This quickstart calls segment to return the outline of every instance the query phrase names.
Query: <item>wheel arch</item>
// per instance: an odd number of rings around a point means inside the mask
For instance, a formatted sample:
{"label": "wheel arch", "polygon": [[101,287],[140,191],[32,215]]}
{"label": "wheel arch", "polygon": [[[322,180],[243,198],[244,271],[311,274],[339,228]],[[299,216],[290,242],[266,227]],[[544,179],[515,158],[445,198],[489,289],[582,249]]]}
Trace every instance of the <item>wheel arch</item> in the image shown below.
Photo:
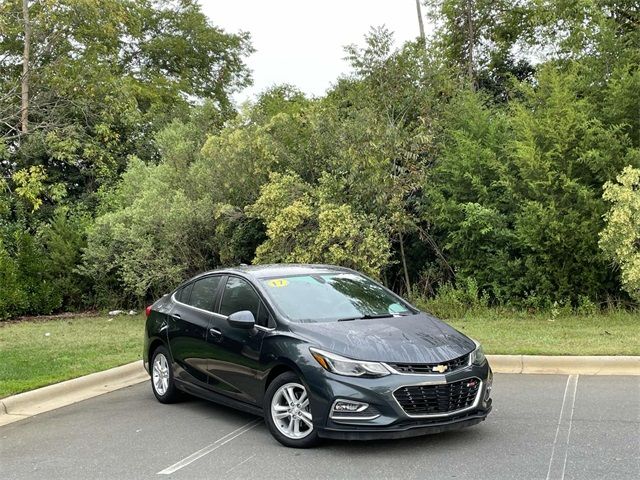
{"label": "wheel arch", "polygon": [[302,373],[298,367],[292,362],[281,359],[280,362],[270,369],[269,373],[266,378],[263,387],[263,392],[266,392],[268,388],[272,381],[282,374],[288,372],[292,372],[297,375],[304,381]]}
{"label": "wheel arch", "polygon": [[150,342],[148,350],[147,363],[150,364],[152,360],[154,352],[158,347],[163,346],[168,349],[165,342],[161,339],[156,337],[156,338],[152,339]]}

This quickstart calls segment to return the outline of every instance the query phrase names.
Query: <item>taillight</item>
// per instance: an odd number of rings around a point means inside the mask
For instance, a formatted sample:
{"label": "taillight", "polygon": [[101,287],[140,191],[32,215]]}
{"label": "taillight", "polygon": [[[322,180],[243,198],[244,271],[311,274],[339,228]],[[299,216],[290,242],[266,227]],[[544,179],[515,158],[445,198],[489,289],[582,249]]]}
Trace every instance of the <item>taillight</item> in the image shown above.
{"label": "taillight", "polygon": [[151,313],[152,309],[152,305],[150,305],[146,307],[145,311],[147,318]]}

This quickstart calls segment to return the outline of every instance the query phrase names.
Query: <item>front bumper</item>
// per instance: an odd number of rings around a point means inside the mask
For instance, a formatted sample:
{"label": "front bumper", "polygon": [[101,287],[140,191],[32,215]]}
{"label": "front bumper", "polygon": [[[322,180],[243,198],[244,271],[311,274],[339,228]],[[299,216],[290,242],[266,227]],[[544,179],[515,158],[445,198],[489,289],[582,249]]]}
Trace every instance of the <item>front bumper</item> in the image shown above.
{"label": "front bumper", "polygon": [[468,414],[463,414],[459,417],[427,421],[426,420],[402,423],[398,423],[388,427],[369,427],[364,425],[358,426],[351,425],[347,428],[345,425],[338,428],[326,428],[318,430],[319,437],[343,440],[361,440],[392,439],[405,438],[439,433],[452,430],[455,430],[475,425],[485,420],[491,409],[491,399],[487,408],[482,410],[478,409]]}
{"label": "front bumper", "polygon": [[[480,366],[472,365],[444,375],[434,374],[394,374],[378,378],[361,378],[336,375],[319,368],[315,368],[303,373],[312,398],[312,412],[315,427],[320,437],[336,439],[360,440],[402,438],[442,432],[466,427],[482,422],[490,412],[492,407],[490,392],[492,381],[492,372],[487,362]],[[406,386],[447,384],[475,378],[482,381],[473,405],[466,408],[443,414],[411,415],[406,412],[392,394],[398,389]],[[377,413],[376,418],[340,420],[332,419],[330,413],[333,404],[337,399],[368,403]]]}

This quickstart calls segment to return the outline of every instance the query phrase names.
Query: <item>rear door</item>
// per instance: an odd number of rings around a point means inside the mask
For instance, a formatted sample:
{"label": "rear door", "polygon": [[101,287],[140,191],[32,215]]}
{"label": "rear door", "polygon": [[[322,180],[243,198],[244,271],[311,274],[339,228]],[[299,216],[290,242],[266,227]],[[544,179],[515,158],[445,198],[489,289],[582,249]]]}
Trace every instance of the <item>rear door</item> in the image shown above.
{"label": "rear door", "polygon": [[176,378],[181,381],[194,384],[204,388],[209,388],[208,378],[208,366],[211,356],[211,349],[208,343],[209,329],[214,308],[218,303],[218,297],[224,276],[218,275],[211,275],[197,279],[176,292],[174,296],[174,306],[169,314],[170,319],[168,333],[169,344],[174,363],[174,373]]}
{"label": "rear door", "polygon": [[[257,404],[263,393],[257,379],[260,370],[260,350],[265,333],[270,330],[270,313],[257,292],[248,280],[237,276],[229,275],[222,289],[219,311],[220,315],[214,317],[208,342],[214,348],[209,364],[209,381],[213,389],[227,396],[253,404]],[[256,319],[256,327],[250,330],[231,327],[226,320],[227,315],[243,310],[251,311]]]}

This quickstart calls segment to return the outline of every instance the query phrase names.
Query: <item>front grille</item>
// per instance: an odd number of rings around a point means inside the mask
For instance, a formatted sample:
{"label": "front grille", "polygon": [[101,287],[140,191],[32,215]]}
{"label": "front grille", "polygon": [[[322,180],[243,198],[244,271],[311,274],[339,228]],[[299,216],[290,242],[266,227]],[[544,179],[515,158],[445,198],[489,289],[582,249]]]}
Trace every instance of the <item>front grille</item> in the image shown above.
{"label": "front grille", "polygon": [[400,405],[408,415],[419,415],[444,414],[464,409],[473,405],[479,390],[481,382],[478,378],[472,378],[447,384],[437,385],[417,385],[401,387],[393,393],[394,396]]}
{"label": "front grille", "polygon": [[[448,373],[468,366],[469,358],[469,354],[445,362],[424,364],[400,363],[390,363],[389,365],[397,371],[401,373],[418,374],[443,373]],[[435,367],[440,367],[444,365],[447,369],[443,371],[433,370]]]}

